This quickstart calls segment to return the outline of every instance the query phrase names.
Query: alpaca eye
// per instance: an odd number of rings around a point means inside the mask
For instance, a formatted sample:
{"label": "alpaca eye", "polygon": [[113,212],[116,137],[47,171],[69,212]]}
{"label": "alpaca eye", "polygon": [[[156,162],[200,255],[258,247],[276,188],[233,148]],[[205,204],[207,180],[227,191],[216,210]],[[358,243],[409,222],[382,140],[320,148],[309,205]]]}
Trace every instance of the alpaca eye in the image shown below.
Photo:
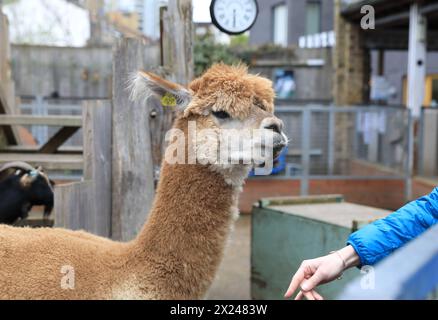
{"label": "alpaca eye", "polygon": [[227,112],[223,111],[213,111],[212,114],[216,117],[220,119],[225,119],[230,118],[230,116]]}

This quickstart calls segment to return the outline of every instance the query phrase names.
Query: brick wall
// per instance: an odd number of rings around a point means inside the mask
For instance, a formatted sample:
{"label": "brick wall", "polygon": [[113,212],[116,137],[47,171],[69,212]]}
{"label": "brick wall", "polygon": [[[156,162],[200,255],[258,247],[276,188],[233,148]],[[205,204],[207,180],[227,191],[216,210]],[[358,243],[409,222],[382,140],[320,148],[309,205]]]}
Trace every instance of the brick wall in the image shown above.
{"label": "brick wall", "polygon": [[[340,194],[344,195],[346,201],[371,206],[392,210],[399,208],[405,204],[404,195],[404,182],[396,180],[312,180],[309,184],[309,192],[311,195],[326,194]],[[251,212],[252,204],[261,198],[266,197],[299,195],[300,191],[300,182],[296,180],[262,179],[248,179],[244,187],[243,192],[240,197],[240,210],[242,214],[247,214]],[[413,194],[414,198],[430,193],[434,187],[433,183],[414,180],[413,187]]]}

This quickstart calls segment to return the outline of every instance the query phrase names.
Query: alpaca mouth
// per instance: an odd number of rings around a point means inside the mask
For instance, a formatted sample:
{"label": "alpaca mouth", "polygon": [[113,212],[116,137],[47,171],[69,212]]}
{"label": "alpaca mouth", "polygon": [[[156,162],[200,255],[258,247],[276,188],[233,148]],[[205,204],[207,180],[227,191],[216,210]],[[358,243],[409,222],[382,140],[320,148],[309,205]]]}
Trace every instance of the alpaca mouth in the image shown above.
{"label": "alpaca mouth", "polygon": [[281,140],[281,141],[275,144],[274,143],[273,150],[273,159],[276,160],[277,160],[280,155],[284,149],[287,145],[287,140]]}
{"label": "alpaca mouth", "polygon": [[[282,152],[286,146],[286,143],[282,142],[275,145],[272,150],[272,159],[275,165]],[[266,166],[266,162],[259,163],[261,164],[256,165],[256,167],[263,168]]]}
{"label": "alpaca mouth", "polygon": [[277,160],[281,154],[281,153],[283,150],[285,146],[283,145],[279,145],[281,146],[275,147],[273,149],[273,160]]}

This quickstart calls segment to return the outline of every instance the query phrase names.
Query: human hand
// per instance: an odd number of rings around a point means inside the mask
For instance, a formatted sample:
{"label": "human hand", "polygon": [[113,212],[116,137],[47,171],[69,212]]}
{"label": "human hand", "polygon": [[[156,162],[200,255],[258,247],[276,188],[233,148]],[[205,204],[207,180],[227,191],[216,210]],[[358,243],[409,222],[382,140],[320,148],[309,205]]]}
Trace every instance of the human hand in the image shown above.
{"label": "human hand", "polygon": [[300,267],[292,278],[290,285],[285,295],[285,299],[291,297],[294,292],[300,287],[301,289],[295,299],[296,301],[305,297],[307,300],[321,300],[324,298],[316,292],[315,289],[318,285],[326,283],[336,279],[341,275],[344,270],[355,265],[359,264],[359,257],[351,246],[348,246],[340,250],[325,256],[313,259],[303,261]]}

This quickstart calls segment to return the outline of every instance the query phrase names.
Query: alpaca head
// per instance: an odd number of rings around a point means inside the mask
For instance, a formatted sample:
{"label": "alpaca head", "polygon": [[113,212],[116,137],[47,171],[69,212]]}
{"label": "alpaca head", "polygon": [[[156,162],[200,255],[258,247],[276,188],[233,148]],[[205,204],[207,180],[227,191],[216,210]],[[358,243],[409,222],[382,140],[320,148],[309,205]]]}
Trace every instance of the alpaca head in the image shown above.
{"label": "alpaca head", "polygon": [[153,95],[161,99],[164,105],[173,105],[177,110],[180,123],[187,124],[185,129],[176,127],[170,136],[186,135],[183,141],[192,146],[188,148],[190,154],[183,157],[183,161],[194,161],[198,163],[211,165],[218,169],[230,169],[238,166],[247,168],[252,166],[270,168],[266,164],[277,156],[287,144],[287,139],[283,131],[283,124],[281,120],[274,116],[274,93],[271,80],[256,75],[248,74],[247,67],[243,65],[233,66],[222,64],[215,64],[201,76],[191,82],[187,88],[164,80],[153,74],[146,72],[140,72],[134,81],[132,94],[133,98],[145,98]]}

